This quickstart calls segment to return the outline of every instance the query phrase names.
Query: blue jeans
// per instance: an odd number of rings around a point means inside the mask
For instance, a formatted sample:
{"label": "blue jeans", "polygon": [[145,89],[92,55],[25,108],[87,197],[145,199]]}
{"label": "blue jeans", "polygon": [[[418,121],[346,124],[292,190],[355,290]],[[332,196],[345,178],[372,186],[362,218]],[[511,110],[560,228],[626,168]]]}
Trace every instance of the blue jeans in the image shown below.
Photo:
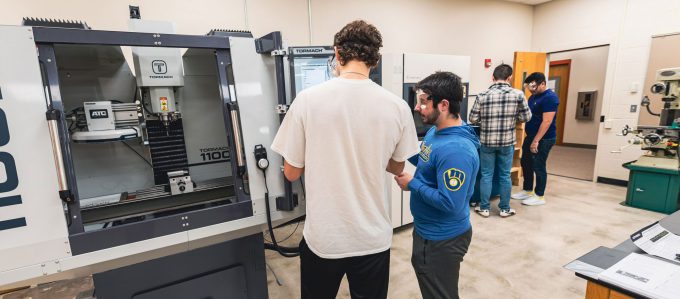
{"label": "blue jeans", "polygon": [[500,199],[499,208],[503,210],[511,209],[509,205],[512,185],[511,178],[511,170],[514,151],[514,146],[496,147],[487,147],[482,145],[480,151],[480,169],[481,173],[480,186],[480,209],[490,209],[489,201],[492,189],[494,170],[498,167]]}
{"label": "blue jeans", "polygon": [[[547,173],[546,164],[550,150],[556,142],[556,139],[543,139],[539,141],[538,152],[535,154],[530,151],[530,145],[534,138],[533,136],[526,136],[522,149],[521,163],[523,174],[523,190],[528,191],[534,191],[536,195],[543,196],[545,191],[547,180]],[[535,190],[534,187],[534,175],[535,177]]]}

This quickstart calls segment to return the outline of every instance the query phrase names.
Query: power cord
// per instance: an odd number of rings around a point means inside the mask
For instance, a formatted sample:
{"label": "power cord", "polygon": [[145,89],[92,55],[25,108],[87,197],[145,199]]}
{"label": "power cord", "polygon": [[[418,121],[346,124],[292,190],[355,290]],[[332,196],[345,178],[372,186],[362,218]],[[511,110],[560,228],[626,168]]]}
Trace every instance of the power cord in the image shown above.
{"label": "power cord", "polygon": [[153,165],[143,156],[133,148],[127,142],[123,140],[122,143],[139,157],[146,162],[149,166],[153,167]]}
{"label": "power cord", "polygon": [[660,116],[660,113],[655,113],[651,111],[650,107],[649,107],[651,102],[648,96],[644,96],[641,102],[641,106],[644,106],[649,114],[655,116]]}
{"label": "power cord", "polygon": [[[292,232],[285,238],[277,242],[282,243],[286,241],[292,237],[296,232],[298,230],[299,226],[302,221],[302,219],[301,219],[296,222],[296,225]],[[280,226],[274,229],[285,227],[284,226],[292,225],[292,223],[281,226]],[[271,241],[265,237],[265,241],[271,243]],[[270,233],[267,233],[267,237],[269,234]]]}
{"label": "power cord", "polygon": [[267,157],[266,149],[261,144],[255,146],[254,155],[257,163],[257,167],[261,170],[263,175],[265,188],[265,194],[264,199],[265,201],[267,224],[272,243],[265,243],[265,249],[277,251],[281,255],[285,257],[296,257],[300,255],[300,251],[298,247],[288,247],[280,246],[277,241],[273,229],[271,217],[271,210],[269,196],[269,192],[266,174],[266,169],[268,168],[269,164]]}
{"label": "power cord", "polygon": [[284,247],[279,245],[274,234],[273,229],[271,218],[271,210],[269,198],[269,193],[267,181],[266,176],[266,169],[261,169],[263,174],[265,187],[265,199],[266,215],[268,228],[272,243],[265,243],[265,249],[274,250],[284,257],[296,257],[300,255],[299,248],[289,247]]}

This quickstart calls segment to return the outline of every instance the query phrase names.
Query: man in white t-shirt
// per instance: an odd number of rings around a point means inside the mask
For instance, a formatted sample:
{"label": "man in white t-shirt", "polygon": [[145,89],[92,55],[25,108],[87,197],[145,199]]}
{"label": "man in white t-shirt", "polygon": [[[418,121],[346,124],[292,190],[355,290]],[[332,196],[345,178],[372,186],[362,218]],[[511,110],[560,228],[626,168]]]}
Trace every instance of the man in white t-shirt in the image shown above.
{"label": "man in white t-shirt", "polygon": [[376,66],[380,57],[379,50],[382,45],[382,37],[375,27],[363,21],[355,21],[348,24],[334,36],[334,42],[337,78],[304,90],[298,94],[290,108],[272,144],[272,149],[284,157],[284,174],[289,181],[296,181],[304,172],[306,187],[306,221],[300,246],[302,298],[316,299],[335,298],[343,276],[347,274],[352,298],[387,298],[391,238],[390,203],[385,193],[386,171],[396,175],[402,172],[405,159],[419,153],[413,116],[406,102],[368,79],[370,68]]}

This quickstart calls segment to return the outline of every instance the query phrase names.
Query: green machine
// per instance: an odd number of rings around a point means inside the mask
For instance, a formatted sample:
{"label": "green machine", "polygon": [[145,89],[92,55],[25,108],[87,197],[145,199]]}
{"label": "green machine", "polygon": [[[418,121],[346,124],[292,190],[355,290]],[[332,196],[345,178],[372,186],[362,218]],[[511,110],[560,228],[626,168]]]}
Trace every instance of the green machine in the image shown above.
{"label": "green machine", "polygon": [[642,100],[642,104],[650,114],[660,117],[660,126],[639,126],[634,130],[626,126],[622,132],[624,136],[630,133],[634,133],[635,137],[629,141],[629,145],[638,145],[647,152],[636,160],[623,164],[624,167],[630,170],[626,201],[627,205],[644,209],[670,214],[680,209],[680,154],[678,147],[680,132],[680,67],[676,68],[658,70],[656,78],[658,82],[651,87],[651,92],[655,94],[661,94],[664,106],[660,114],[652,113],[649,107],[649,98],[645,96]]}

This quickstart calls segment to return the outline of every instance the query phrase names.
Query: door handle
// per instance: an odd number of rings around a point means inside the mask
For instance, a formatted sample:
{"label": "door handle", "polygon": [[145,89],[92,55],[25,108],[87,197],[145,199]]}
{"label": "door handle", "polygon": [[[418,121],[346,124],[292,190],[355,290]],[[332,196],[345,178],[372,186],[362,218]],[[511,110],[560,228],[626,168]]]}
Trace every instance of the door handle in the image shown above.
{"label": "door handle", "polygon": [[645,190],[640,188],[636,188],[635,191],[638,192],[644,192]]}

